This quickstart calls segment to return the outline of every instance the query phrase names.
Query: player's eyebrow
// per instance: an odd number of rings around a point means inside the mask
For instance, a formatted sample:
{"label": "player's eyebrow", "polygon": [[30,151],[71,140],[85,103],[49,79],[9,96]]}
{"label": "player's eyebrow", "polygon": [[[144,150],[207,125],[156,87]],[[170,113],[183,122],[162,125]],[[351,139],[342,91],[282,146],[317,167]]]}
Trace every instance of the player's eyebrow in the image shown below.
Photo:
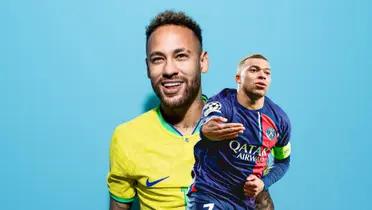
{"label": "player's eyebrow", "polygon": [[[173,53],[175,54],[179,53],[184,52],[191,54],[191,51],[185,48],[178,48],[176,49],[175,49]],[[165,56],[163,55],[165,54],[160,51],[155,51],[151,53],[150,52],[149,58],[153,56]]]}
{"label": "player's eyebrow", "polygon": [[271,68],[267,67],[269,68],[261,68],[260,66],[254,65],[250,65],[245,69],[249,69],[253,67],[258,69],[261,70],[267,70],[271,71]]}
{"label": "player's eyebrow", "polygon": [[155,56],[158,55],[156,56],[161,56],[165,55],[161,52],[159,51],[155,51],[151,53],[150,53],[149,57]]}
{"label": "player's eyebrow", "polygon": [[174,50],[175,55],[176,54],[182,52],[192,53],[191,52],[191,51],[185,48],[178,48]]}

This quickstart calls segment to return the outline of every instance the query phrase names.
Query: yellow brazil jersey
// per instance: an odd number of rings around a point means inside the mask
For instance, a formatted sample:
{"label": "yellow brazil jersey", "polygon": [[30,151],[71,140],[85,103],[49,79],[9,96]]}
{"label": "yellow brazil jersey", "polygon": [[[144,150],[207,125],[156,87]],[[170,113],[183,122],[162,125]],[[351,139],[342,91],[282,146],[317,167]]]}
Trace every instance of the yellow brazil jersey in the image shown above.
{"label": "yellow brazil jersey", "polygon": [[112,198],[119,202],[131,202],[136,195],[139,197],[141,209],[185,209],[187,189],[192,182],[191,173],[194,162],[193,150],[194,146],[199,139],[199,129],[197,125],[192,135],[187,136],[183,136],[175,129],[164,121],[158,107],[147,112],[128,122],[122,124],[117,127],[113,135],[110,152],[110,170],[107,181],[110,193]]}

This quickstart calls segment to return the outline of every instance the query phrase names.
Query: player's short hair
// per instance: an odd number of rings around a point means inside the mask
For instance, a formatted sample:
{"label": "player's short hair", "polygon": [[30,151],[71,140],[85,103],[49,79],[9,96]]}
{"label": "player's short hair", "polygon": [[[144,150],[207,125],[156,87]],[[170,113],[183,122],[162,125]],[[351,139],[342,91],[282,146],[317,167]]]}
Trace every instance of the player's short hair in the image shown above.
{"label": "player's short hair", "polygon": [[254,54],[253,54],[243,57],[240,61],[237,67],[237,75],[240,74],[241,69],[244,64],[246,61],[246,60],[255,58],[258,59],[262,59],[268,61],[269,61],[266,57],[261,54],[257,53],[256,53]]}
{"label": "player's short hair", "polygon": [[198,23],[189,16],[184,13],[185,12],[180,11],[176,12],[177,11],[167,10],[160,13],[152,19],[150,23],[146,28],[146,49],[148,42],[149,38],[151,35],[158,27],[166,25],[176,25],[185,27],[193,31],[193,32],[199,41],[200,45],[200,51],[202,48],[202,31]]}

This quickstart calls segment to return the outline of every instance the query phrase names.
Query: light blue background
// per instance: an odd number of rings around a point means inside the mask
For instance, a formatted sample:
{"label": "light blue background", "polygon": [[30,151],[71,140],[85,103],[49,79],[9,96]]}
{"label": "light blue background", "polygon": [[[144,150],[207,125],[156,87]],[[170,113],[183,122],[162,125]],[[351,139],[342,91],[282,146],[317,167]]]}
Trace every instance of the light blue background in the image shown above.
{"label": "light blue background", "polygon": [[369,209],[372,165],[369,161],[371,142],[372,94],[370,89],[372,65],[371,53],[372,41],[371,26],[372,14],[370,1],[310,1],[288,0],[204,1],[178,1],[63,0],[58,1],[36,0],[1,0],[0,8],[0,208],[6,210],[32,209],[75,210],[82,209],[97,210],[108,209],[108,196],[105,179],[108,168],[108,151],[111,134],[115,126],[143,112],[153,93],[145,71],[144,30],[150,19],[160,11],[170,8],[186,11],[199,22],[203,30],[205,48],[209,53],[211,63],[209,72],[203,76],[204,94],[211,95],[225,87],[235,87],[234,78],[235,67],[239,59],[249,53],[260,52],[268,56],[272,64],[273,82],[269,96],[286,110],[291,119],[293,127],[292,143],[293,147],[291,168],[284,178],[271,188],[272,196],[278,210],[344,210]]}

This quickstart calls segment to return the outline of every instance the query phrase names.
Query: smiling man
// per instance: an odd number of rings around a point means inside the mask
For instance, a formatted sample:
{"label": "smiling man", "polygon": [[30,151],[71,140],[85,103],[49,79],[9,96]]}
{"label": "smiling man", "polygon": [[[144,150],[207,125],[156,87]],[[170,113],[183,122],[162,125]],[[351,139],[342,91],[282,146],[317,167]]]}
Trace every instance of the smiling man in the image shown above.
{"label": "smiling man", "polygon": [[113,135],[110,151],[110,171],[108,177],[108,185],[111,197],[110,204],[110,210],[116,210],[129,209],[134,198],[138,196],[141,209],[186,209],[186,191],[192,181],[191,172],[194,163],[193,148],[199,138],[199,124],[202,108],[205,102],[201,92],[201,73],[208,71],[208,58],[207,53],[203,51],[201,29],[195,21],[181,12],[165,11],[154,18],[146,30],[146,60],[148,77],[156,94],[161,101],[159,106],[117,127]]}

